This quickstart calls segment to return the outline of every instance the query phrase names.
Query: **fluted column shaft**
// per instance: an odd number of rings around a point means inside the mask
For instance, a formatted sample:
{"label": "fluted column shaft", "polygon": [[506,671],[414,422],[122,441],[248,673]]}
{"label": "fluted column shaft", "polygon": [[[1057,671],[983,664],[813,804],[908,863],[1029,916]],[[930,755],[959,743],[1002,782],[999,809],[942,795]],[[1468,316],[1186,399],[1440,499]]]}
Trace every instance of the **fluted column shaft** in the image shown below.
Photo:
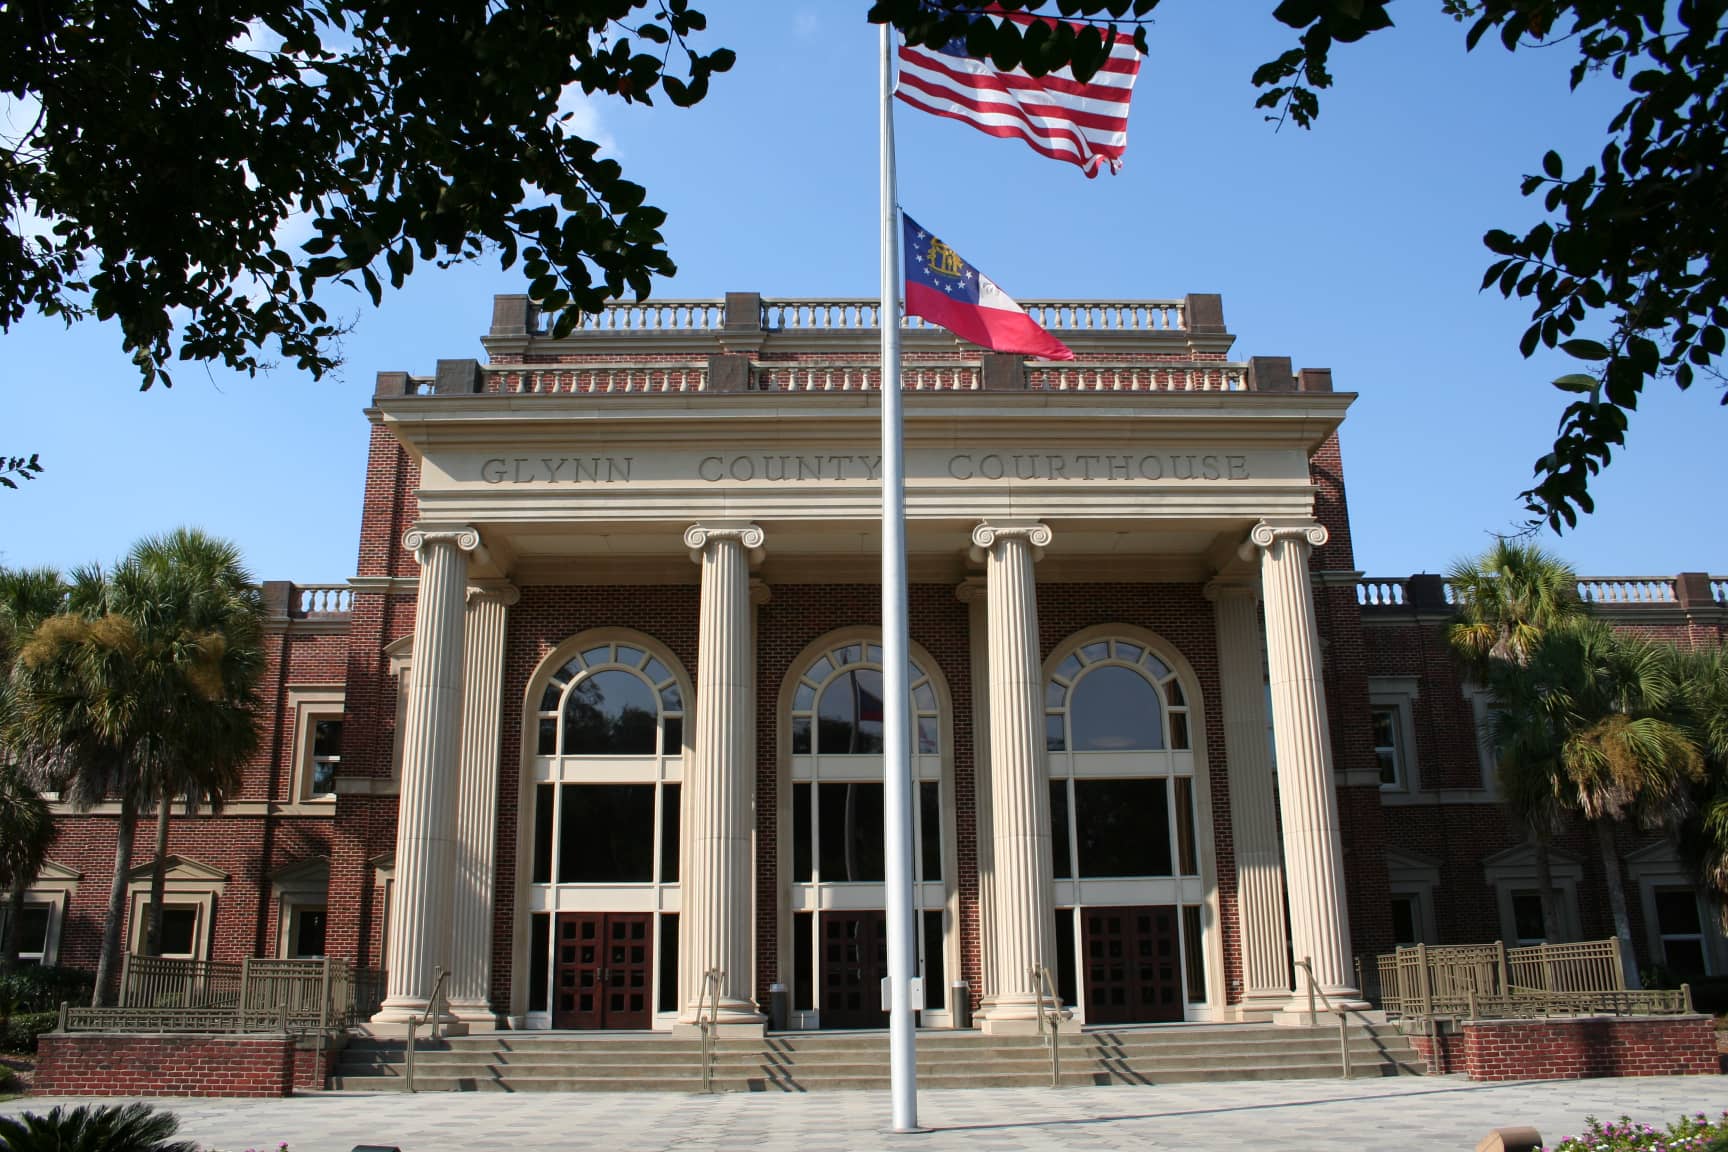
{"label": "fluted column shaft", "polygon": [[435,969],[447,961],[455,855],[455,812],[460,746],[467,553],[479,546],[478,532],[471,528],[435,530],[416,527],[404,535],[405,546],[416,553],[420,570],[403,744],[393,896],[390,911],[387,995],[374,1021],[399,1023],[424,1010],[433,990]]}
{"label": "fluted column shaft", "polygon": [[1054,980],[1055,937],[1051,831],[1045,750],[1034,565],[1038,550],[1051,541],[1050,529],[1037,523],[985,523],[973,531],[973,544],[986,564],[989,643],[989,790],[991,806],[991,866],[982,878],[988,894],[990,947],[986,951],[992,968],[982,1012],[987,1028],[1013,1027],[1016,1021],[1035,1021],[1043,998],[1033,966],[1046,967]]}
{"label": "fluted column shaft", "polygon": [[[1311,549],[1327,541],[1326,529],[1314,523],[1279,525],[1262,522],[1251,533],[1252,544],[1260,550],[1277,767],[1279,782],[1293,954],[1296,959],[1310,958],[1316,983],[1335,1001],[1357,999],[1349,956],[1349,931],[1344,887],[1340,828],[1308,559]],[[1307,1001],[1306,979],[1299,974],[1288,1011],[1304,1012]]]}
{"label": "fluted column shaft", "polygon": [[497,787],[505,633],[508,608],[520,598],[516,589],[508,585],[488,584],[468,588],[464,645],[465,661],[461,745],[456,816],[456,845],[448,987],[452,1013],[460,1019],[489,1024],[497,1018],[489,1003],[492,965]]}
{"label": "fluted column shaft", "polygon": [[758,1023],[762,1018],[753,1000],[753,770],[751,740],[752,661],[750,558],[763,545],[763,531],[751,524],[700,524],[688,529],[684,540],[702,569],[693,755],[684,784],[681,884],[680,979],[685,1007],[680,1019],[693,1023],[702,1007],[705,972],[719,969],[717,1018],[723,1023]]}
{"label": "fluted column shaft", "polygon": [[1208,588],[1215,610],[1232,825],[1244,965],[1243,1009],[1247,1011],[1282,1009],[1291,988],[1285,929],[1285,876],[1278,838],[1278,817],[1273,768],[1267,737],[1256,589],[1246,585],[1214,584]]}

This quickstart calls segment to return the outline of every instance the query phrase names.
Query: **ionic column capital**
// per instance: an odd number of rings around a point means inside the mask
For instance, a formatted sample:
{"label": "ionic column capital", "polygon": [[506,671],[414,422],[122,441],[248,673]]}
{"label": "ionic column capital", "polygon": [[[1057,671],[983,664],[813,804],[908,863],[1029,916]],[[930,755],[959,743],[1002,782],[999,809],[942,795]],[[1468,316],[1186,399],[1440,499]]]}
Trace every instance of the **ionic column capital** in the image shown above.
{"label": "ionic column capital", "polygon": [[972,532],[970,555],[974,562],[982,562],[987,554],[994,550],[998,543],[1014,540],[1022,541],[1031,547],[1034,560],[1041,556],[1042,550],[1050,544],[1053,538],[1052,530],[1042,522],[1010,520],[1006,521],[987,521],[979,523]]}
{"label": "ionic column capital", "polygon": [[428,545],[443,543],[451,544],[463,552],[475,552],[480,546],[480,535],[477,529],[470,525],[415,525],[406,532],[403,539],[404,547],[417,555]]}
{"label": "ionic column capital", "polygon": [[987,600],[987,577],[980,575],[969,575],[961,580],[954,588],[956,599],[960,602],[969,605],[973,603]]}
{"label": "ionic column capital", "polygon": [[757,524],[743,521],[711,521],[691,525],[684,533],[684,544],[689,548],[692,561],[700,562],[703,554],[710,546],[729,542],[736,543],[746,550],[752,563],[760,562],[764,555],[765,533]]}
{"label": "ionic column capital", "polygon": [[1254,526],[1238,553],[1243,560],[1257,560],[1259,553],[1270,548],[1279,540],[1297,540],[1315,548],[1322,546],[1329,540],[1329,533],[1325,527],[1312,520],[1262,520]]}
{"label": "ionic column capital", "polygon": [[1203,588],[1203,594],[1208,601],[1214,603],[1233,598],[1246,598],[1258,601],[1261,595],[1261,584],[1256,580],[1245,578],[1230,578],[1218,577],[1206,583]]}
{"label": "ionic column capital", "polygon": [[506,607],[513,607],[520,601],[521,593],[517,587],[504,581],[483,581],[469,584],[466,591],[466,603],[471,606],[479,602],[493,603]]}

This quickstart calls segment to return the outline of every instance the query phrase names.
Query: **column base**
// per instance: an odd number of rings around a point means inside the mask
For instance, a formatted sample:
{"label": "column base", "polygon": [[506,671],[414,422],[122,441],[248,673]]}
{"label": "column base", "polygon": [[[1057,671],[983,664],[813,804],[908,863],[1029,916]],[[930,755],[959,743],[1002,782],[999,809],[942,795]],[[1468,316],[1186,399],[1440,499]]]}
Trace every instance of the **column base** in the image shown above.
{"label": "column base", "polygon": [[[383,1002],[378,1013],[369,1019],[369,1030],[375,1035],[406,1035],[407,1026],[411,1020],[421,1021],[426,1017],[427,1003],[425,998],[409,997],[390,997]],[[467,1033],[467,1024],[452,1013],[447,1005],[445,1010],[439,1017],[439,1025],[446,1035],[461,1035]],[[426,1021],[423,1028],[431,1021]]]}
{"label": "column base", "polygon": [[1357,1023],[1363,1023],[1362,1014],[1372,1012],[1372,1007],[1355,989],[1344,988],[1335,990],[1326,989],[1331,1005],[1330,1011],[1317,997],[1311,1012],[1306,994],[1292,997],[1270,1018],[1275,1025],[1287,1027],[1306,1027],[1335,1026],[1337,1022],[1337,1010],[1342,1009],[1355,1018]]}
{"label": "column base", "polygon": [[500,1014],[494,1011],[487,1001],[453,1001],[448,1004],[448,1015],[467,1027],[469,1033],[498,1031],[502,1027]]}
{"label": "column base", "polygon": [[1288,990],[1267,990],[1247,993],[1239,1004],[1234,1008],[1237,1020],[1242,1022],[1265,1023],[1287,1007],[1290,998]]}
{"label": "column base", "polygon": [[1062,1031],[1077,1031],[1079,1026],[1074,1023],[1072,1009],[1053,1004],[1047,999],[1028,994],[1010,994],[1002,996],[986,998],[974,1018],[976,1026],[988,1035],[1036,1035],[1049,1026],[1048,1016],[1053,1006],[1056,1010],[1058,1029]]}
{"label": "column base", "polygon": [[754,1001],[722,998],[717,1003],[689,1004],[675,1025],[675,1031],[687,1029],[687,1034],[699,1034],[698,1017],[705,1017],[711,1012],[716,1023],[730,1034],[732,1029],[740,1027],[765,1030],[767,1016],[759,1011]]}
{"label": "column base", "polygon": [[[715,1037],[719,1039],[760,1039],[766,1036],[767,1020],[759,1016],[754,1020],[722,1017],[716,1023]],[[679,1039],[699,1039],[702,1035],[702,1030],[696,1023],[680,1021],[673,1025],[670,1035]]]}

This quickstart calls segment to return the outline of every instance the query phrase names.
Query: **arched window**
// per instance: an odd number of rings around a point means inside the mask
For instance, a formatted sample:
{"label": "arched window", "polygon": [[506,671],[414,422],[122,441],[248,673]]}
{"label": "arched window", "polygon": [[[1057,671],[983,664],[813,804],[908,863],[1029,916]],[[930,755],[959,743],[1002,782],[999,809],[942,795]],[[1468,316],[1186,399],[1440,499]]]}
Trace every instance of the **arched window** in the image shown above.
{"label": "arched window", "polygon": [[644,756],[677,754],[682,744],[683,698],[675,677],[663,661],[638,647],[622,644],[594,646],[570,658],[553,674],[542,693],[539,712],[538,754],[542,756]]}
{"label": "arched window", "polygon": [[1081,646],[1067,656],[1053,672],[1046,688],[1048,750],[1081,752],[1186,751],[1190,746],[1186,701],[1177,675],[1149,648],[1124,640],[1101,640]]}
{"label": "arched window", "polygon": [[[833,642],[816,646],[793,671],[787,720],[790,756],[789,806],[793,1009],[803,1021],[819,1018],[823,1027],[885,1027],[877,995],[884,916],[884,701],[882,648],[878,643],[836,636]],[[925,980],[927,1012],[945,1012],[945,804],[941,742],[942,696],[923,659],[912,658],[907,664],[913,785],[915,903],[918,909],[920,966]]]}
{"label": "arched window", "polygon": [[531,684],[535,755],[532,760],[528,904],[529,919],[528,1010],[533,1026],[638,1028],[679,1009],[676,973],[685,684],[670,655],[634,633],[588,633],[563,645]]}

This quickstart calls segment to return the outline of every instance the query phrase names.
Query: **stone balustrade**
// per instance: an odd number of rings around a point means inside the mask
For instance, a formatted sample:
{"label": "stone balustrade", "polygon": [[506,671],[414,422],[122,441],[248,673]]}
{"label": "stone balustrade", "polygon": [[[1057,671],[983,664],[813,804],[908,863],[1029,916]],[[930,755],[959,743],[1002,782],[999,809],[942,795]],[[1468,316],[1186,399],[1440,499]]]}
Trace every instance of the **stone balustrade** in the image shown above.
{"label": "stone balustrade", "polygon": [[[1728,608],[1728,575],[1683,574],[1676,576],[1581,576],[1576,583],[1579,599],[1601,612],[1610,613],[1660,609],[1692,609],[1711,606]],[[1359,577],[1356,582],[1358,604],[1368,610],[1402,608],[1447,611],[1457,602],[1454,586],[1442,577],[1420,575],[1412,577]],[[1418,595],[1412,583],[1424,581],[1427,597]]]}
{"label": "stone balustrade", "polygon": [[[1065,332],[1178,332],[1186,330],[1186,302],[1179,299],[1143,300],[1034,300],[1021,302],[1027,313],[1047,330]],[[572,335],[635,333],[698,333],[718,331],[726,326],[727,308],[723,300],[671,299],[609,303],[600,314],[583,314]],[[760,327],[766,331],[874,331],[879,325],[880,301],[873,297],[838,297],[830,298],[760,298]],[[531,329],[537,336],[550,334],[549,318],[535,311],[530,318]],[[912,331],[935,327],[920,318],[902,316],[902,326]]]}

